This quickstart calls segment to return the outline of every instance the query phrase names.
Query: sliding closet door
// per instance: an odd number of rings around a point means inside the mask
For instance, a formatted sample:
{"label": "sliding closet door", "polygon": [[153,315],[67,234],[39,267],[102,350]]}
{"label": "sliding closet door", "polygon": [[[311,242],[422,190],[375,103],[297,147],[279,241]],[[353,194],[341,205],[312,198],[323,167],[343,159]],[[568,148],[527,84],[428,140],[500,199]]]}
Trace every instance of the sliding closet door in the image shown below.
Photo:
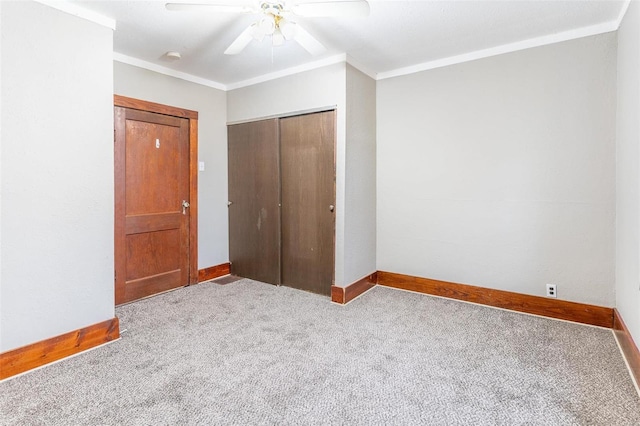
{"label": "sliding closet door", "polygon": [[330,111],[280,119],[282,230],[281,242],[282,246],[282,269],[281,284],[321,294],[329,294],[334,276],[334,246],[335,224],[334,215],[335,195],[335,112]]}
{"label": "sliding closet door", "polygon": [[229,242],[231,273],[243,277],[274,284],[280,284],[280,240],[279,195],[278,123],[277,119],[228,126],[229,226]]}

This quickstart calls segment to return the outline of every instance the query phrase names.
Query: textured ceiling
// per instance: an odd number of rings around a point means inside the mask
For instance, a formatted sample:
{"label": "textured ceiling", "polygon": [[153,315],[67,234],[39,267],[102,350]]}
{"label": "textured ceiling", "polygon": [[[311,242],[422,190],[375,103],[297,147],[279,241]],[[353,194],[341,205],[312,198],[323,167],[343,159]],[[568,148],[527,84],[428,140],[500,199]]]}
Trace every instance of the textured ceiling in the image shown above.
{"label": "textured ceiling", "polygon": [[[550,40],[571,38],[577,35],[594,34],[614,30],[626,1],[537,1],[370,1],[371,16],[364,18],[297,18],[295,19],[328,48],[321,56],[312,56],[294,42],[288,42],[279,47],[272,47],[267,37],[263,42],[254,41],[238,56],[227,56],[222,53],[244,29],[257,19],[258,15],[221,13],[197,11],[167,11],[164,1],[83,1],[71,2],[114,19],[118,25],[114,35],[114,51],[120,54],[215,82],[225,86],[343,54],[370,75],[392,75],[395,70],[513,44],[524,47],[527,40],[545,38]],[[179,51],[183,58],[179,61],[167,61],[163,55],[170,50]],[[230,3],[251,4],[256,3],[250,0]],[[205,1],[189,0],[195,3]]]}

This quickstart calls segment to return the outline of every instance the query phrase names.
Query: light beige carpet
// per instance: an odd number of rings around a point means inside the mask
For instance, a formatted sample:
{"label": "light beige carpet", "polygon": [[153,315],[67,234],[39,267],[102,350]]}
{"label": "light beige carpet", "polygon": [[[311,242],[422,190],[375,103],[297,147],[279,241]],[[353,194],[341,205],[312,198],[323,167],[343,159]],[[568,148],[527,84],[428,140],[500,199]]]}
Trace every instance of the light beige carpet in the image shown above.
{"label": "light beige carpet", "polygon": [[127,330],[121,340],[96,350],[0,384],[0,425],[42,425],[285,424],[325,424],[622,425],[640,425],[640,402],[612,335],[608,330],[525,315],[385,288],[378,286],[346,306],[333,305],[327,298],[287,288],[243,280],[225,285],[204,283],[117,308],[122,328]]}

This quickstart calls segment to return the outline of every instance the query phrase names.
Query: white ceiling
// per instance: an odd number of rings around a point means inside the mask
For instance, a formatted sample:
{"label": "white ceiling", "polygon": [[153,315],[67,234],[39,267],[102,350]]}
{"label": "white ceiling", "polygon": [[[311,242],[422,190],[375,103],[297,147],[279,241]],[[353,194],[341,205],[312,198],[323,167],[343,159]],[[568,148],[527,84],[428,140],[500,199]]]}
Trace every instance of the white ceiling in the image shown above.
{"label": "white ceiling", "polygon": [[[376,78],[381,78],[558,41],[615,30],[628,3],[624,0],[599,0],[543,1],[539,0],[483,1],[389,1],[369,0],[371,12],[367,18],[297,18],[295,19],[328,48],[320,57],[313,57],[293,41],[274,49],[267,38],[262,42],[254,41],[238,56],[227,56],[222,53],[244,29],[257,19],[258,15],[232,14],[197,11],[167,11],[164,1],[100,1],[74,0],[75,4],[115,20],[114,49],[117,59],[178,75],[184,73],[206,80],[221,88],[237,87],[268,74],[280,74],[294,67],[312,67],[314,63],[324,63],[346,56],[349,62]],[[168,51],[179,51],[183,58],[178,61],[168,61],[163,55]],[[229,3],[252,4],[258,0],[236,0]],[[207,0],[188,0],[193,3],[203,3]]]}

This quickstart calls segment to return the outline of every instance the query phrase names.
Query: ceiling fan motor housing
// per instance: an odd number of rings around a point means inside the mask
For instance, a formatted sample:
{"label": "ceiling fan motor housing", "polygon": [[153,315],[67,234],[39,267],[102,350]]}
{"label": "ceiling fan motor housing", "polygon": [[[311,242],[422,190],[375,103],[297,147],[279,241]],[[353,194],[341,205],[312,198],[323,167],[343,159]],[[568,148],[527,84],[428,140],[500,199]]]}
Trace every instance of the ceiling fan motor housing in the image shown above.
{"label": "ceiling fan motor housing", "polygon": [[285,5],[281,2],[261,2],[261,10],[266,16],[252,26],[252,34],[253,38],[260,41],[266,36],[273,36],[272,45],[277,46],[282,45],[285,40],[289,40],[294,38],[296,34],[296,27],[295,23],[285,19],[283,15]]}
{"label": "ceiling fan motor housing", "polygon": [[284,3],[282,2],[271,2],[265,1],[261,3],[261,10],[266,14],[270,14],[274,16],[281,16],[283,11],[284,11]]}

